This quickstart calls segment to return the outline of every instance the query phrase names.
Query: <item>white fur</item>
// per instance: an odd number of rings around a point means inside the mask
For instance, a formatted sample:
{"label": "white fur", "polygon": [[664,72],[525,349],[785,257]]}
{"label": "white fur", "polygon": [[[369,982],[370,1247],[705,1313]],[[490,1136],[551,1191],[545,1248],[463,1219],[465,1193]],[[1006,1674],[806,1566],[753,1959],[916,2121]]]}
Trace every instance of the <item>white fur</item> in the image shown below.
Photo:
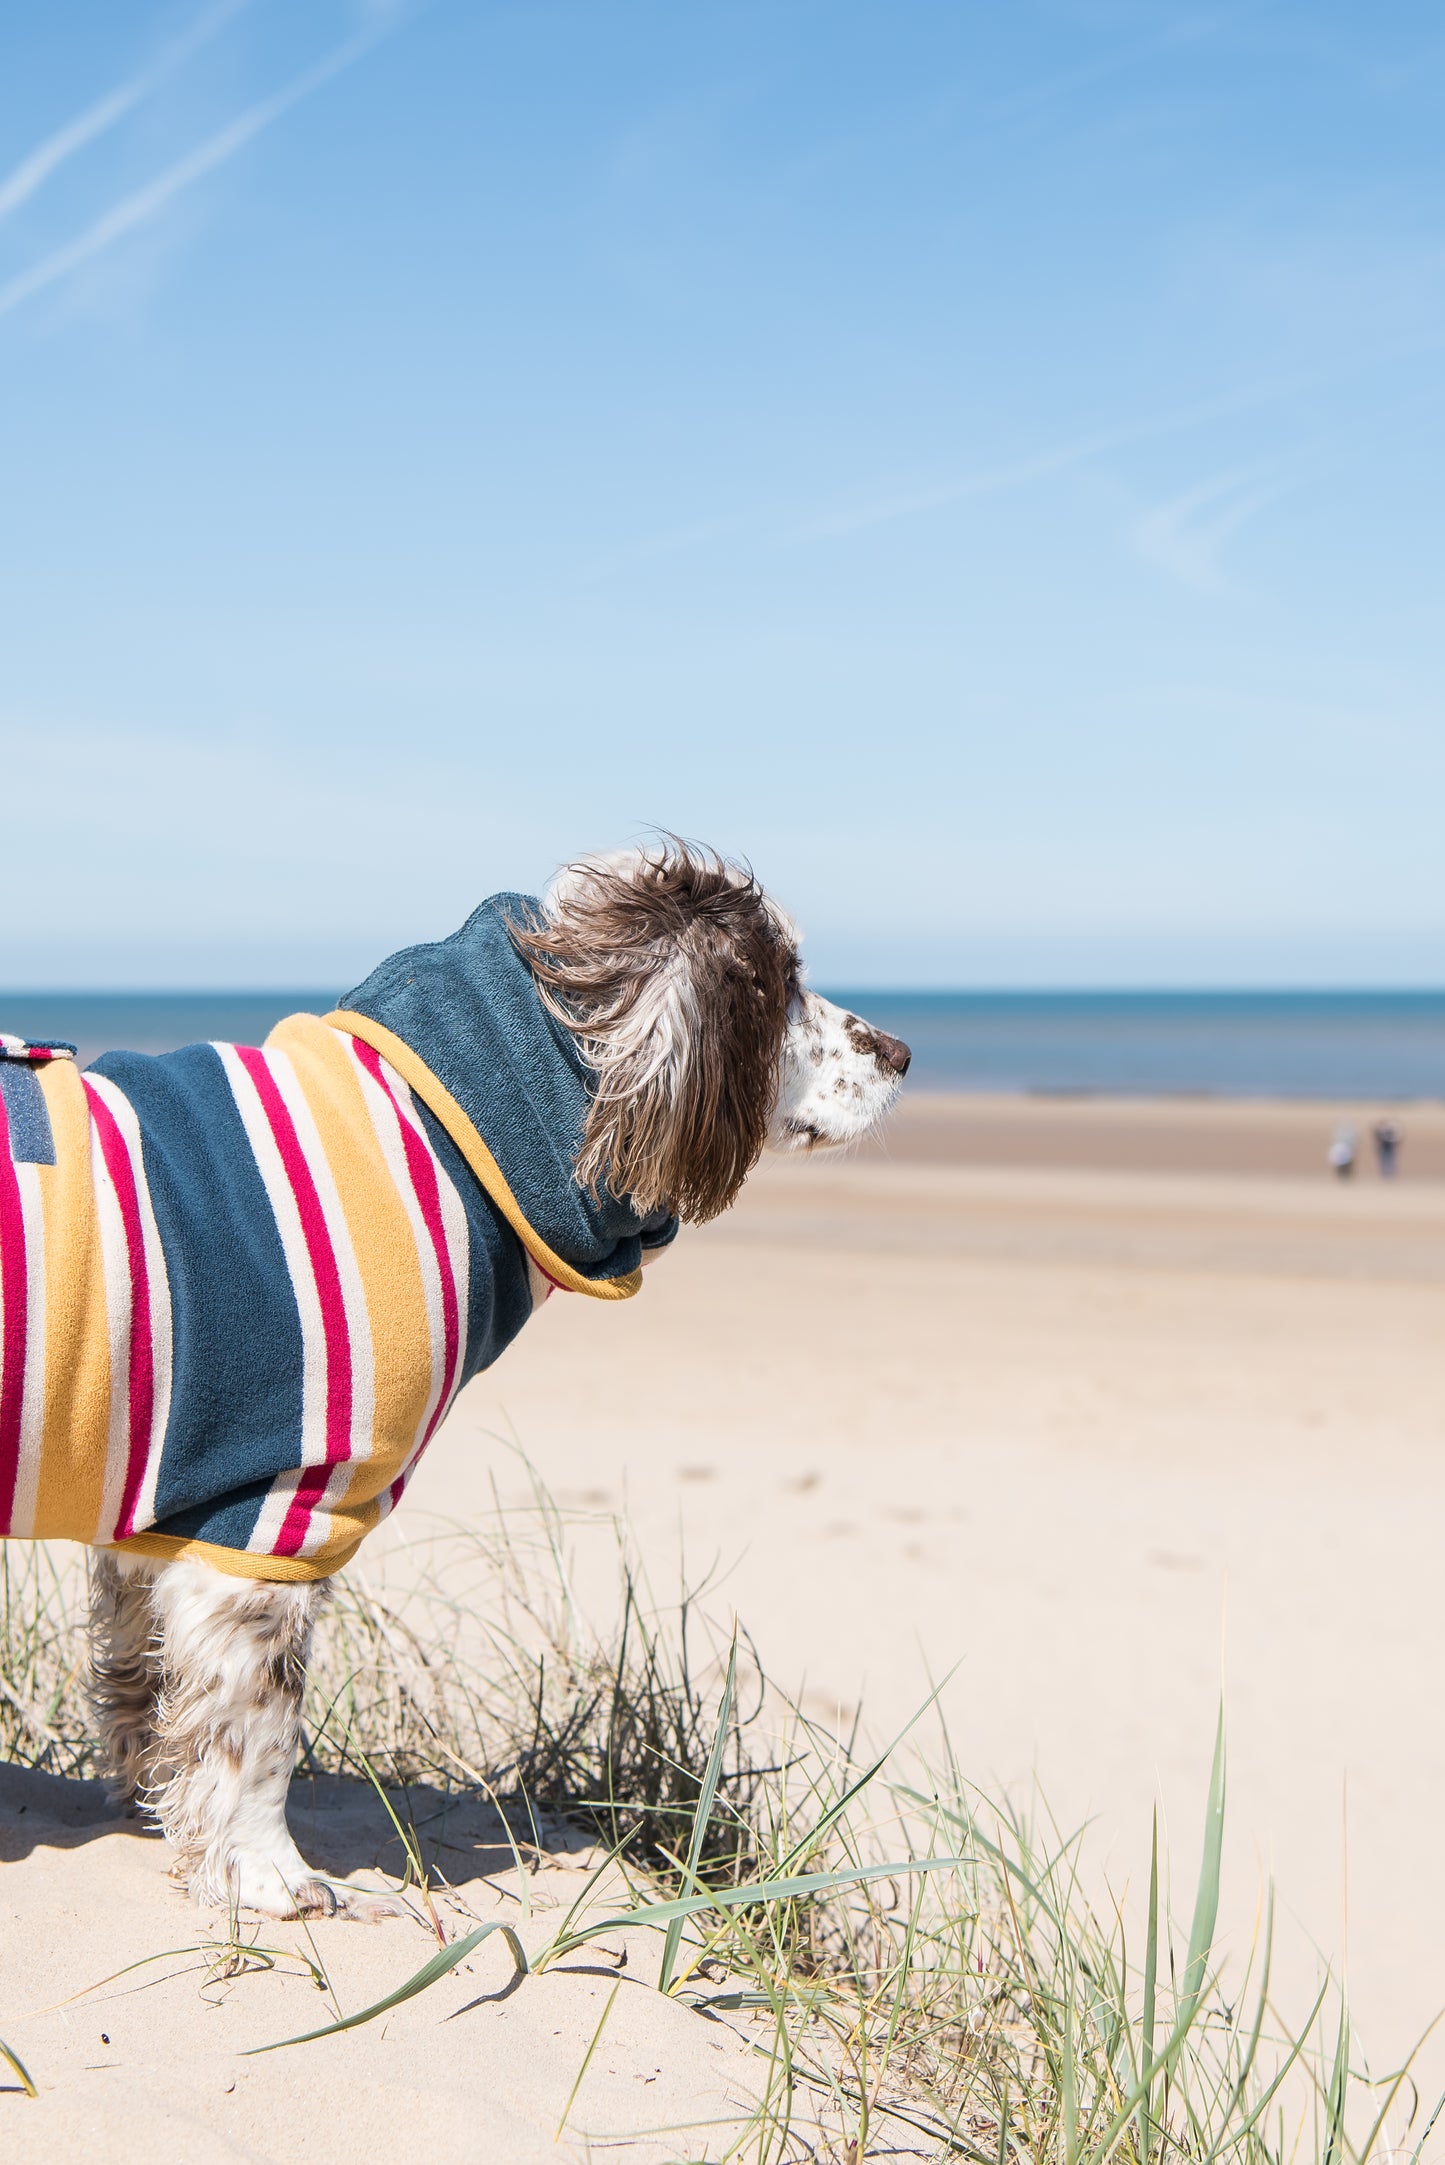
{"label": "white fur", "polygon": [[[136,1797],[157,1821],[175,1850],[175,1869],[199,1900],[277,1915],[332,1914],[373,1921],[405,1905],[323,1880],[303,1860],[286,1825],[286,1798],[300,1737],[301,1688],[313,1624],[327,1597],[325,1583],[286,1584],[232,1577],[194,1559],[165,1562],[101,1551],[92,1567],[92,1689],[105,1765],[117,1793]],[[812,991],[800,989],[789,1013],[766,1147],[785,1152],[849,1144],[876,1126],[896,1098],[907,1050]],[[599,1065],[598,1091],[678,1091],[702,1020],[685,964],[664,954],[623,1030],[614,1034]],[[566,867],[550,890],[544,906],[553,911],[590,869],[624,870],[640,853],[619,852]],[[528,1258],[534,1308],[549,1296],[552,1284]],[[771,903],[779,927],[795,945],[796,929]]]}
{"label": "white fur", "polygon": [[902,1077],[866,1043],[873,1034],[866,1023],[806,988],[794,1004],[784,1044],[777,1096],[766,1147],[783,1152],[831,1147],[856,1141],[878,1125],[897,1097]]}

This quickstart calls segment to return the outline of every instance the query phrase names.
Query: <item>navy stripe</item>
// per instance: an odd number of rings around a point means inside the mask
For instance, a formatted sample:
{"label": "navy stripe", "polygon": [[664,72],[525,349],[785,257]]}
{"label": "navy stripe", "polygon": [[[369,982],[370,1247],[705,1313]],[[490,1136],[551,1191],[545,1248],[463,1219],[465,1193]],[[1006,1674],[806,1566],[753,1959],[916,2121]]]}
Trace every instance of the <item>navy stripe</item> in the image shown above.
{"label": "navy stripe", "polygon": [[299,1464],[302,1408],[302,1339],[298,1307],[272,1209],[221,1060],[209,1044],[157,1056],[120,1052],[106,1054],[91,1070],[112,1080],[133,1106],[141,1129],[143,1161],[168,1274],[173,1322],[172,1395],[155,1502],[155,1531],[208,1539],[238,1550],[248,1545],[269,1481]]}
{"label": "navy stripe", "polygon": [[[170,1535],[202,1540],[222,1548],[246,1552],[258,1519],[272,1488],[274,1477],[270,1474],[236,1487],[208,1503],[178,1510],[156,1524],[154,1531]],[[300,1456],[294,1443],[287,1457]]]}
{"label": "navy stripe", "polygon": [[53,1166],[56,1162],[53,1134],[44,1095],[33,1067],[9,1060],[0,1060],[0,1094],[3,1098],[8,1129],[10,1157],[16,1163]]}

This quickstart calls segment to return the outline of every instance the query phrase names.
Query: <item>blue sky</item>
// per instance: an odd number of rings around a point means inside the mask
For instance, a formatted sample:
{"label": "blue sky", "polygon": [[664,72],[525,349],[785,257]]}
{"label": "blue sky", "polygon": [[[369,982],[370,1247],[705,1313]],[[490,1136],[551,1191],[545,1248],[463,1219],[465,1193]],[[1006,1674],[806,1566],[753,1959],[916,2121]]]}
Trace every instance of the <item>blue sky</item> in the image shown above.
{"label": "blue sky", "polygon": [[1445,499],[1445,20],[1434,5],[1090,0],[762,0],[362,6],[343,0],[47,0],[0,16],[0,985],[342,984],[402,941],[447,932],[486,891],[539,884],[559,857],[663,822],[746,855],[803,922],[821,982],[988,985],[1440,983],[1445,977],[1442,503]]}

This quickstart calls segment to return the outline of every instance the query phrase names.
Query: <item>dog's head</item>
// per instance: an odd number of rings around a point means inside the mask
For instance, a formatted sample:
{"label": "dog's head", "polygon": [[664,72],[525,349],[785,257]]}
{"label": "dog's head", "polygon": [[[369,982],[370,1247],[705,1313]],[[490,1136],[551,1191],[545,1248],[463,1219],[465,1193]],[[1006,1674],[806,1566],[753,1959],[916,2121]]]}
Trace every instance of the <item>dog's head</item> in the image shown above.
{"label": "dog's head", "polygon": [[666,1206],[691,1223],[709,1220],[730,1205],[764,1147],[804,1150],[851,1142],[868,1132],[891,1106],[910,1060],[907,1047],[810,991],[803,983],[796,929],[747,870],[671,837],[651,848],[583,859],[564,868],[545,896],[543,923],[515,931],[550,1011],[575,1035],[597,1078],[577,1173],[586,1185],[630,1196],[643,1213]]}

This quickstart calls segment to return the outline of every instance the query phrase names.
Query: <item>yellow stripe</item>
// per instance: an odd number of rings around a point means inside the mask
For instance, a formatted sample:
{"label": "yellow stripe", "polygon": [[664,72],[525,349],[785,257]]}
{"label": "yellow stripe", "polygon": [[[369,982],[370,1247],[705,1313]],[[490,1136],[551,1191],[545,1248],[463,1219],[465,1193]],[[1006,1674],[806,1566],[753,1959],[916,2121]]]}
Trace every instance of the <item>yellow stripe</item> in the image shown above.
{"label": "yellow stripe", "polygon": [[635,1296],[642,1283],[641,1269],[614,1280],[591,1280],[555,1254],[528,1223],[490,1149],[458,1102],[408,1045],[388,1029],[363,1015],[340,1009],[323,1018],[327,1024],[369,1044],[391,1063],[442,1124],[487,1192],[542,1270],[559,1286],[600,1299],[617,1300]]}
{"label": "yellow stripe", "polygon": [[109,1432],[111,1380],[108,1320],[99,1231],[92,1181],[89,1110],[79,1072],[69,1060],[52,1062],[38,1072],[55,1143],[56,1165],[39,1167],[45,1255],[45,1401],[41,1468],[35,1521],[37,1536],[74,1538],[89,1543],[96,1538],[104,1489]]}
{"label": "yellow stripe", "polygon": [[348,1563],[360,1545],[361,1535],[339,1546],[329,1544],[324,1554],[310,1557],[291,1557],[234,1550],[203,1540],[150,1532],[135,1535],[117,1543],[92,1544],[118,1553],[143,1555],[167,1559],[183,1558],[203,1561],[226,1574],[241,1578],[279,1582],[308,1582],[326,1578]]}
{"label": "yellow stripe", "polygon": [[353,1546],[380,1518],[378,1499],[400,1472],[413,1446],[430,1394],[432,1346],[420,1265],[412,1226],[368,1112],[353,1054],[338,1033],[312,1015],[284,1019],[269,1035],[266,1047],[286,1053],[311,1111],[342,1206],[365,1297],[372,1339],[374,1400],[370,1457],[354,1461],[347,1490],[332,1512],[334,1531],[319,1553],[332,1560],[339,1544]]}

